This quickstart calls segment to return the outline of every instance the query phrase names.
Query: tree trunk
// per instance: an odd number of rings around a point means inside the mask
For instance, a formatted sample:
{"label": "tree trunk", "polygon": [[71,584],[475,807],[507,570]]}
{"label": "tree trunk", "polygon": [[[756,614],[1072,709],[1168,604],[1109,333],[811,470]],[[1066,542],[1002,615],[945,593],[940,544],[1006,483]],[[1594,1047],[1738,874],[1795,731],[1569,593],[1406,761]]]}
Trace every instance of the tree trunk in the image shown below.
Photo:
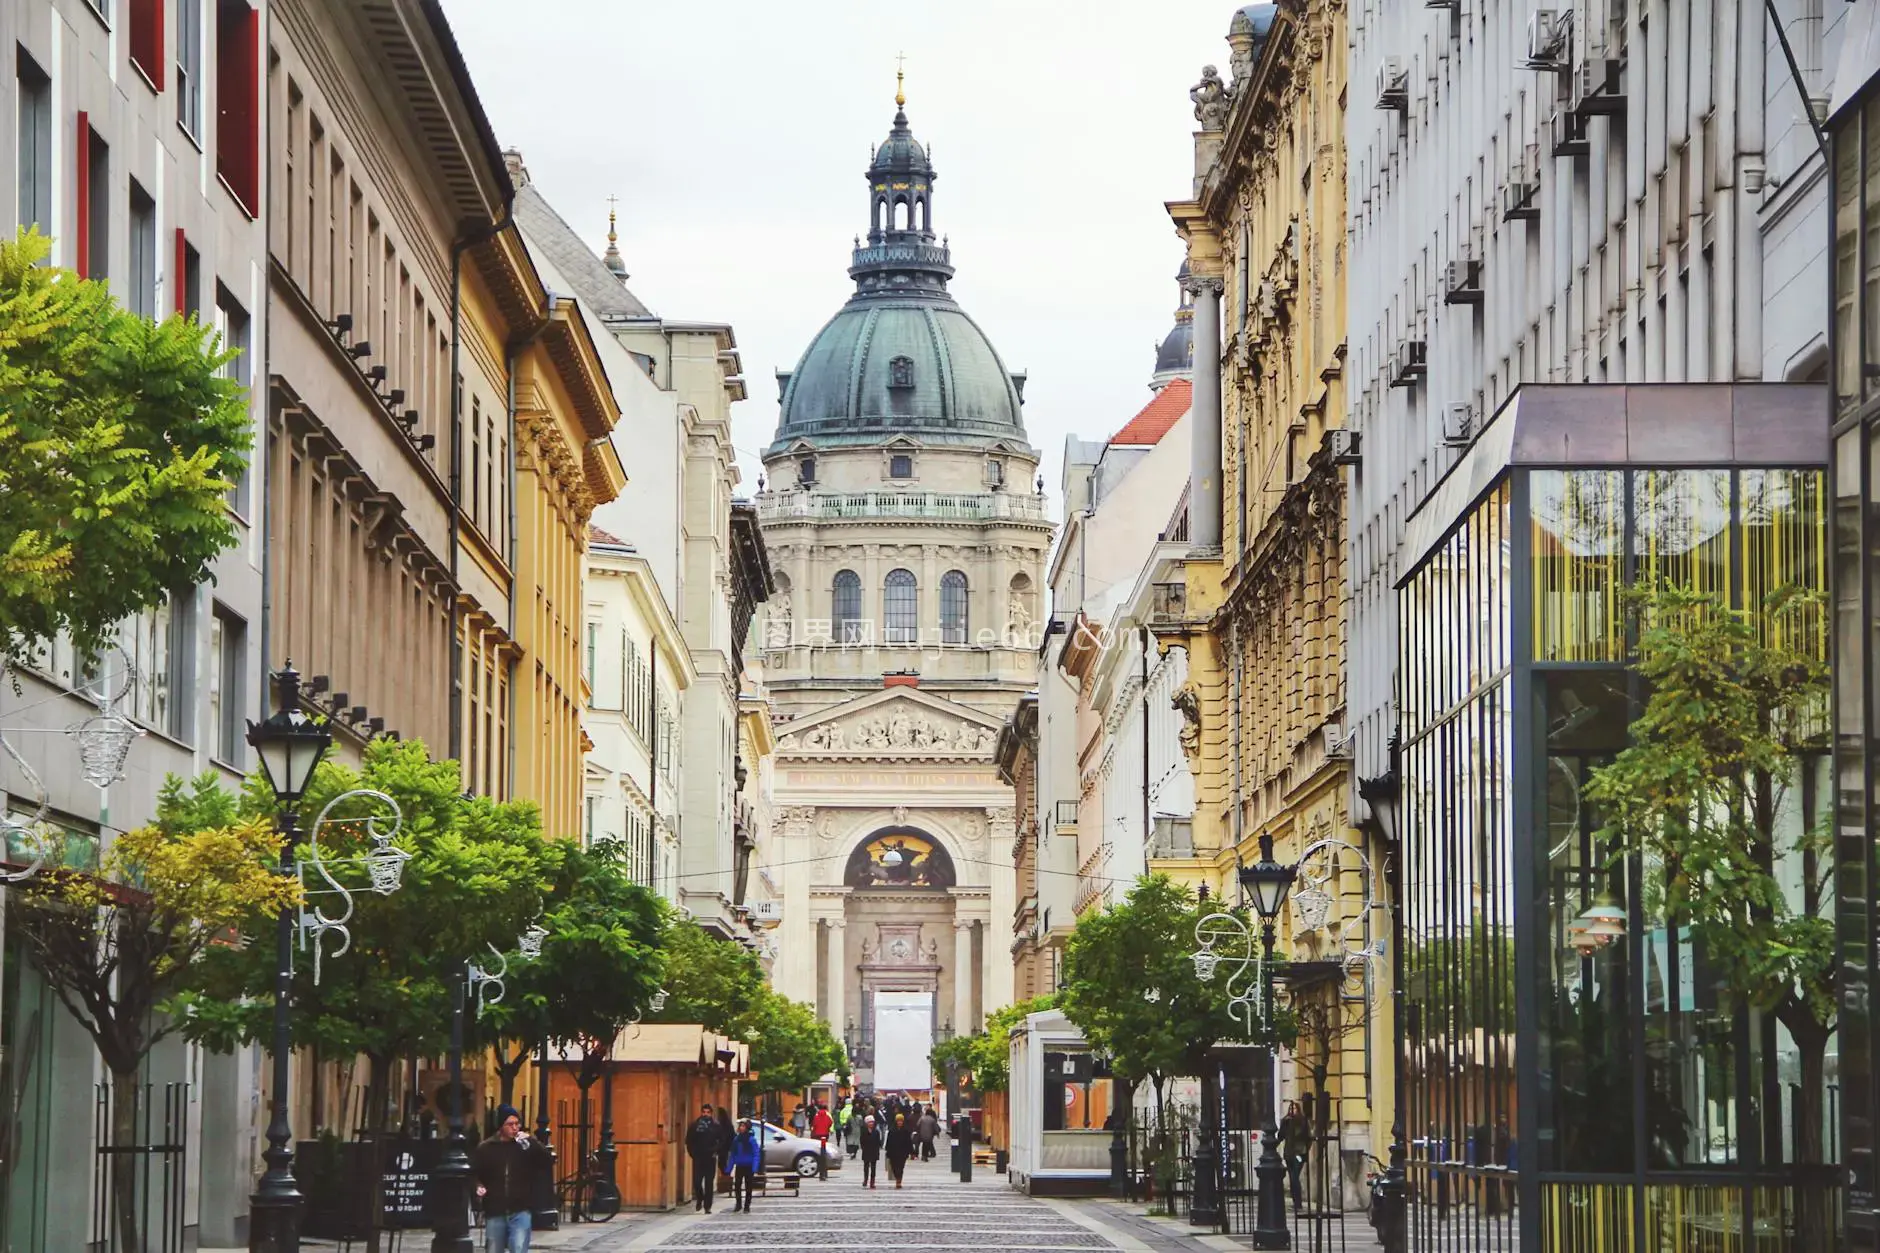
{"label": "tree trunk", "polygon": [[111,1074],[110,1149],[119,1150],[108,1155],[111,1200],[116,1222],[116,1239],[108,1245],[111,1253],[144,1253],[143,1215],[139,1202],[136,1163],[139,1156],[125,1151],[136,1144],[141,1091],[140,1071],[128,1071]]}
{"label": "tree trunk", "polygon": [[1796,1182],[1796,1247],[1800,1249],[1826,1249],[1830,1247],[1830,1200],[1826,1169],[1823,1164],[1825,1051],[1830,1033],[1803,1010],[1806,1024],[1790,1024],[1790,1032],[1796,1043],[1800,1065],[1800,1084],[1794,1111],[1795,1142],[1794,1171]]}

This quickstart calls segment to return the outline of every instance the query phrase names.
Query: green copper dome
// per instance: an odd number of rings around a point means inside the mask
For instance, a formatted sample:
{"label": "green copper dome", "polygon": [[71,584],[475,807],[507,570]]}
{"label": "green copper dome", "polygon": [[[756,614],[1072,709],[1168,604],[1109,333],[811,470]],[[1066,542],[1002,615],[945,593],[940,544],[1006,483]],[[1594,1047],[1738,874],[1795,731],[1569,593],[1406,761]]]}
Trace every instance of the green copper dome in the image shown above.
{"label": "green copper dome", "polygon": [[930,224],[934,175],[929,154],[914,140],[904,112],[897,112],[888,140],[879,146],[867,172],[871,217],[867,242],[857,241],[849,271],[857,286],[853,296],[814,337],[793,371],[779,374],[781,412],[772,453],[801,438],[819,445],[876,443],[901,433],[934,443],[1026,442],[1021,410],[1024,376],[1010,373],[987,337],[946,288],[954,272],[946,242],[937,240]]}

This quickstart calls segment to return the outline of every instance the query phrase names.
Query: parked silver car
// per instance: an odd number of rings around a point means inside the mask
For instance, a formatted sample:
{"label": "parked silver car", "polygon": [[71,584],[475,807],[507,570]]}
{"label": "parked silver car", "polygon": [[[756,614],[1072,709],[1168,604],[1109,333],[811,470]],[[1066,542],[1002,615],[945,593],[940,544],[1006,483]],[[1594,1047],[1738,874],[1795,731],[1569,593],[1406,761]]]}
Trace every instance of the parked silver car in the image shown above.
{"label": "parked silver car", "polygon": [[[766,1172],[792,1170],[802,1177],[815,1177],[818,1173],[817,1157],[820,1146],[817,1140],[797,1135],[788,1129],[765,1123],[753,1123],[764,1144],[763,1159]],[[822,1150],[829,1170],[839,1169],[844,1159],[840,1150],[833,1143]]]}

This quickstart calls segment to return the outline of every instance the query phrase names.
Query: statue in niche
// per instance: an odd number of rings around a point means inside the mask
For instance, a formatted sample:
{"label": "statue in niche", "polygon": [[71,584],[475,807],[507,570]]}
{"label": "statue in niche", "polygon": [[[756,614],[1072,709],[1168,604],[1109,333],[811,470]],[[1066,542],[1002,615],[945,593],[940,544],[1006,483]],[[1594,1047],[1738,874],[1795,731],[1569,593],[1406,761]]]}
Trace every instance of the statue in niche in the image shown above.
{"label": "statue in niche", "polygon": [[766,647],[778,649],[787,648],[792,644],[792,606],[790,593],[786,590],[780,590],[772,595],[768,603],[768,614],[766,628]]}
{"label": "statue in niche", "polygon": [[862,959],[864,963],[871,963],[876,959],[878,945],[873,937],[864,936],[862,943]]}
{"label": "statue in niche", "polygon": [[1231,100],[1231,96],[1216,67],[1207,64],[1202,70],[1201,80],[1191,89],[1190,97],[1195,106],[1194,113],[1203,131],[1216,132],[1223,130]]}
{"label": "statue in niche", "polygon": [[1021,592],[1014,590],[1008,599],[1007,624],[1008,635],[1013,641],[1022,642],[1028,640],[1033,624],[1033,618]]}
{"label": "statue in niche", "polygon": [[938,939],[929,937],[923,944],[923,954],[929,963],[937,963],[939,952]]}

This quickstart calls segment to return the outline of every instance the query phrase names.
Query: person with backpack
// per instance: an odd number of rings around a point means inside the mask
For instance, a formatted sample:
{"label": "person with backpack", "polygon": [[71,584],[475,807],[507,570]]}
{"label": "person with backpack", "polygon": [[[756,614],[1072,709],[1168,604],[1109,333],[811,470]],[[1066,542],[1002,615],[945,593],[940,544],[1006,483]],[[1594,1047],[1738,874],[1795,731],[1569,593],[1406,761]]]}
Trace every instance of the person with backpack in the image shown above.
{"label": "person with backpack", "polygon": [[750,1213],[755,1175],[762,1170],[762,1148],[753,1130],[751,1119],[740,1119],[728,1156],[734,1200],[734,1212]]}

